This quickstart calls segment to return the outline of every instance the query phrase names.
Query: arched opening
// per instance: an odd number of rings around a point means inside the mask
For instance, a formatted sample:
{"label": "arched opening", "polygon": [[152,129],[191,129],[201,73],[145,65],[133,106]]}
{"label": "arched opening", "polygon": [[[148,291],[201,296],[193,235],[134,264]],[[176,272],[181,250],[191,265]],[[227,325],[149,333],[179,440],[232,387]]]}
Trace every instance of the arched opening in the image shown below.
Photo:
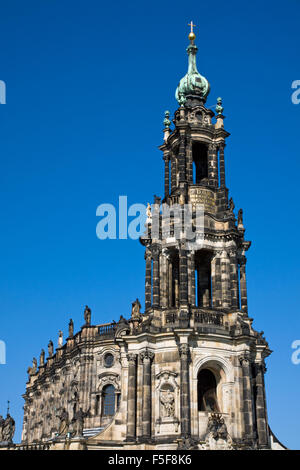
{"label": "arched opening", "polygon": [[115,395],[115,387],[112,385],[107,385],[103,388],[102,393],[102,397],[103,401],[102,406],[102,416],[105,417],[110,417],[114,415],[115,413],[115,402],[116,404]]}
{"label": "arched opening", "polygon": [[194,184],[198,184],[203,183],[208,177],[208,150],[206,145],[202,143],[198,142],[194,142],[192,145],[193,168],[193,180]]}
{"label": "arched opening", "polygon": [[202,369],[198,375],[198,411],[211,412],[221,412],[218,404],[217,395],[217,384],[215,376],[211,370],[207,369]]}
{"label": "arched opening", "polygon": [[212,253],[206,250],[200,250],[195,253],[195,305],[198,307],[212,307],[212,290],[211,267]]}

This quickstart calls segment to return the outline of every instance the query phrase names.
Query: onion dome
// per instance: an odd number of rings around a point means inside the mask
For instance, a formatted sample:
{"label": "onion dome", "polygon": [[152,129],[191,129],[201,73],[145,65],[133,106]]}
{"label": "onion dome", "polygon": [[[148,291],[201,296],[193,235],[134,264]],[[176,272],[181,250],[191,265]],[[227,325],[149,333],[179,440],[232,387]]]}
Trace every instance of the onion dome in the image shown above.
{"label": "onion dome", "polygon": [[[194,98],[192,99],[198,98],[201,102],[205,103],[205,102],[210,90],[210,86],[208,80],[199,73],[197,69],[196,60],[196,56],[198,49],[194,42],[196,36],[195,35],[192,28],[189,36],[190,43],[187,48],[188,58],[188,71],[186,75],[181,79],[178,86],[176,90],[175,96],[179,104],[182,106],[186,103],[188,95]],[[192,27],[194,26],[191,22]]]}

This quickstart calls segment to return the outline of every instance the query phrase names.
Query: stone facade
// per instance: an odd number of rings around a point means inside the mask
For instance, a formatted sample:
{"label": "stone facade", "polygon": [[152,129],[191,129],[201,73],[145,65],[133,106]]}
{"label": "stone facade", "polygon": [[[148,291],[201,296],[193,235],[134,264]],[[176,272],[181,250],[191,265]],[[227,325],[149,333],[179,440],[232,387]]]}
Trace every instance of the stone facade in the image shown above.
{"label": "stone facade", "polygon": [[[48,359],[42,351],[39,368],[35,359],[31,368],[25,394],[24,421],[21,448],[96,449],[271,449],[273,440],[268,425],[264,380],[266,358],[271,352],[263,335],[255,330],[248,315],[246,277],[246,253],[251,243],[244,239],[243,210],[235,216],[233,199],[229,199],[225,179],[225,145],[229,133],[225,130],[222,103],[218,100],[217,115],[205,106],[206,97],[197,90],[197,75],[194,88],[188,89],[189,79],[188,74],[178,89],[179,108],[174,115],[174,130],[170,129],[169,113],[166,114],[162,151],[164,164],[164,198],[154,197],[156,205],[147,211],[146,233],[140,240],[145,249],[145,310],[143,314],[138,299],[133,303],[131,317],[127,320],[121,317],[118,323],[95,325],[91,324],[91,310],[85,309],[85,323],[75,335],[72,320],[69,326],[69,336],[63,345],[62,336],[55,354],[51,342],[48,348]],[[194,236],[187,238],[184,229],[178,238],[174,228],[184,204],[191,204],[194,222],[197,205],[204,206],[204,228],[193,227]],[[162,202],[171,210],[179,207],[179,211],[166,222],[160,214],[155,218],[156,207]],[[188,51],[190,61],[197,50],[192,39]]]}

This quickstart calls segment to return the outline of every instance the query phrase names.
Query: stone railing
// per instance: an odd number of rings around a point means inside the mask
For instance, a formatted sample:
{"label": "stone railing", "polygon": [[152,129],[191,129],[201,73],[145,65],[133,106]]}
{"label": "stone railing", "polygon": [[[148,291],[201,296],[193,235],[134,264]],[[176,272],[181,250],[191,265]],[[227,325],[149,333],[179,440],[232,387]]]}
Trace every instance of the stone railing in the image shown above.
{"label": "stone railing", "polygon": [[44,450],[42,451],[49,450],[50,450],[51,444],[52,443],[39,443],[35,444],[19,444],[15,446],[15,450],[26,450],[31,451],[38,450],[36,451]]}
{"label": "stone railing", "polygon": [[106,323],[108,324],[99,325],[98,328],[98,333],[100,337],[107,338],[113,338],[115,334],[116,326],[116,324],[114,323]]}
{"label": "stone railing", "polygon": [[223,326],[223,314],[214,312],[194,312],[194,322],[197,324],[212,325],[219,326]]}

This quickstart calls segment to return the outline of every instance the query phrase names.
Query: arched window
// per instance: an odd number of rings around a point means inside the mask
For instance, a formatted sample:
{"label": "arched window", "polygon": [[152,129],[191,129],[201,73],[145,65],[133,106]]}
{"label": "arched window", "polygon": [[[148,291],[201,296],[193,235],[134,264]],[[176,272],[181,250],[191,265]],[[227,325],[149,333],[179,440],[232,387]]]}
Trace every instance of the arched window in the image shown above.
{"label": "arched window", "polygon": [[209,251],[203,250],[198,250],[195,254],[195,306],[200,307],[211,307],[212,303],[211,272],[211,261],[212,255]]}
{"label": "arched window", "polygon": [[198,411],[215,412],[220,412],[217,400],[216,387],[217,387],[216,380],[214,375],[209,369],[204,369],[199,372],[198,377]]}
{"label": "arched window", "polygon": [[192,146],[193,166],[193,180],[194,184],[199,184],[208,178],[208,152],[207,147],[205,144],[198,142],[194,142]]}
{"label": "arched window", "polygon": [[113,416],[115,412],[115,387],[112,385],[106,385],[103,389],[102,394],[103,398],[102,415],[105,416]]}

